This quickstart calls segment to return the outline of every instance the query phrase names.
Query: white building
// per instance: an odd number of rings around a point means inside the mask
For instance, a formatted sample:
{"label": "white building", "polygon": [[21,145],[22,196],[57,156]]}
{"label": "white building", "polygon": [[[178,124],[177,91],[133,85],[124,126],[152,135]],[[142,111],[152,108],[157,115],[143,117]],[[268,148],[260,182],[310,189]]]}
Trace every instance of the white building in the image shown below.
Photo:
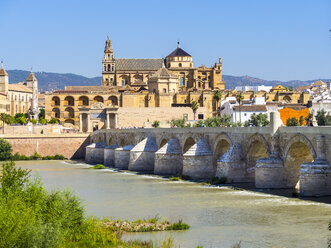
{"label": "white building", "polygon": [[233,111],[231,116],[232,122],[239,122],[244,123],[244,122],[249,120],[253,114],[256,114],[257,115],[261,113],[263,114],[267,114],[268,113],[267,110],[266,105],[236,105],[238,106],[233,106]]}
{"label": "white building", "polygon": [[255,91],[253,92],[263,91],[270,92],[270,91],[272,88],[272,86],[269,86],[260,85],[256,86],[239,86],[235,87],[235,91]]}

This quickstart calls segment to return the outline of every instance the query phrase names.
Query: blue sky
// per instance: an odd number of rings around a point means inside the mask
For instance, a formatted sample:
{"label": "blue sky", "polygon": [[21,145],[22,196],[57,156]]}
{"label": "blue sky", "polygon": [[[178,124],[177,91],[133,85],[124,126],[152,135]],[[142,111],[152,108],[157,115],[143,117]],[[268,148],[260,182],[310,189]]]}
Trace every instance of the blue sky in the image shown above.
{"label": "blue sky", "polygon": [[21,69],[28,70],[32,65],[34,71],[60,72],[69,72],[91,77],[101,75],[101,62],[106,37],[109,32],[112,41],[115,57],[120,58],[163,58],[175,49],[177,40],[181,41],[181,47],[193,56],[195,67],[202,64],[209,66],[222,57],[224,74],[237,76],[246,75],[272,80],[279,80],[331,78],[331,5],[330,0],[274,0],[263,0],[175,1],[171,0],[165,1],[109,1],[103,0],[87,1],[65,0],[48,1],[44,0],[0,0],[0,59],[3,59],[6,69]]}

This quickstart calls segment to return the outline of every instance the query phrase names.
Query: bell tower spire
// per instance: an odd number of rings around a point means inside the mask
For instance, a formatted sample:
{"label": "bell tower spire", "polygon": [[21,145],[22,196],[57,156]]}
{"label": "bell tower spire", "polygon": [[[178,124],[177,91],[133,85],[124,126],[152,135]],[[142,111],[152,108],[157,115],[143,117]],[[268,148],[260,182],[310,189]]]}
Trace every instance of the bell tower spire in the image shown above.
{"label": "bell tower spire", "polygon": [[104,51],[104,57],[102,63],[103,67],[102,74],[103,75],[102,80],[102,85],[105,86],[109,86],[114,85],[115,79],[115,60],[113,54],[113,50],[110,38],[108,33]]}

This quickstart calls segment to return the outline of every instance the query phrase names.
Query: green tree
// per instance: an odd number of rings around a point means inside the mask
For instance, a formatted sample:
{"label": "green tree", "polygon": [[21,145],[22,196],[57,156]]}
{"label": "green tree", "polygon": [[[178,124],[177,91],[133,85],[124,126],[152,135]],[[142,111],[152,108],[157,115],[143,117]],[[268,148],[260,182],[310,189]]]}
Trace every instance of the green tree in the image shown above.
{"label": "green tree", "polygon": [[3,161],[11,159],[12,155],[11,152],[12,154],[12,147],[11,145],[7,140],[0,138],[0,161]]}
{"label": "green tree", "polygon": [[191,108],[194,114],[194,121],[196,118],[196,113],[199,107],[199,103],[196,101],[192,101],[191,106]]}
{"label": "green tree", "polygon": [[156,128],[160,127],[160,121],[156,120],[152,123],[152,127]]}
{"label": "green tree", "polygon": [[312,124],[313,114],[311,113],[310,112],[306,118],[305,116],[306,125],[309,126],[314,126]]}
{"label": "green tree", "polygon": [[268,119],[268,115],[266,114],[261,114],[263,113],[255,114],[256,113],[252,114],[249,120],[244,123],[244,126],[262,126],[266,126],[270,124],[269,120]]}
{"label": "green tree", "polygon": [[323,108],[322,110],[317,111],[316,119],[318,126],[325,126],[326,124],[326,120],[327,120],[326,116],[326,112]]}
{"label": "green tree", "polygon": [[221,105],[220,108],[218,107],[219,103],[219,101],[222,101],[223,93],[222,91],[218,90],[217,89],[214,93],[213,98],[216,102],[217,116],[221,116]]}
{"label": "green tree", "polygon": [[38,119],[44,118],[45,120],[45,109],[43,108],[41,108],[39,114],[38,115]]}
{"label": "green tree", "polygon": [[304,121],[305,121],[303,117],[304,116],[300,116],[299,121],[299,125],[302,126],[304,125]]}
{"label": "green tree", "polygon": [[16,119],[16,123],[23,125],[27,123],[25,122],[27,122],[25,117],[21,116],[22,117],[17,117]]}
{"label": "green tree", "polygon": [[286,122],[286,126],[298,126],[299,124],[298,120],[294,117],[292,118],[288,118]]}
{"label": "green tree", "polygon": [[240,121],[241,123],[241,105],[243,101],[244,98],[242,94],[241,93],[237,95],[236,98],[236,99],[239,104],[239,109]]}
{"label": "green tree", "polygon": [[288,90],[289,88],[289,91],[294,91],[294,90],[293,86],[289,86]]}
{"label": "green tree", "polygon": [[171,127],[174,127],[183,128],[187,126],[186,123],[185,119],[172,119],[170,123]]}

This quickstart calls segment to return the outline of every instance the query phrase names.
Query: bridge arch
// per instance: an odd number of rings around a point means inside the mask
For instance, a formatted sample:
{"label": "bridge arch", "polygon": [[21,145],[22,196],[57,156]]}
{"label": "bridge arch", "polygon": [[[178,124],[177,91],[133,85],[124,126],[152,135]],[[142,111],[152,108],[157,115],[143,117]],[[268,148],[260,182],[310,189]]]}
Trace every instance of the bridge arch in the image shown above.
{"label": "bridge arch", "polygon": [[289,143],[288,141],[285,150],[284,148],[283,157],[284,161],[289,151],[289,150],[294,143],[300,142],[306,145],[315,160],[316,156],[316,152],[312,143],[311,142],[305,135],[301,134],[297,134],[290,138]]}
{"label": "bridge arch", "polygon": [[159,144],[159,148],[160,148],[167,144],[168,143],[168,139],[163,137],[160,142]]}
{"label": "bridge arch", "polygon": [[267,158],[269,156],[270,152],[270,147],[267,141],[266,140],[262,135],[258,134],[253,134],[248,140],[248,142],[246,146],[246,167],[247,177],[253,181],[255,180],[255,171],[256,161],[263,158]]}
{"label": "bridge arch", "polygon": [[227,134],[223,132],[217,136],[214,142],[213,149],[213,162],[215,166],[216,164],[218,159],[233,145],[233,143],[231,139]]}
{"label": "bridge arch", "polygon": [[195,145],[196,142],[194,138],[190,136],[191,137],[188,137],[186,138],[184,143],[182,147],[183,154],[187,152],[193,145]]}

